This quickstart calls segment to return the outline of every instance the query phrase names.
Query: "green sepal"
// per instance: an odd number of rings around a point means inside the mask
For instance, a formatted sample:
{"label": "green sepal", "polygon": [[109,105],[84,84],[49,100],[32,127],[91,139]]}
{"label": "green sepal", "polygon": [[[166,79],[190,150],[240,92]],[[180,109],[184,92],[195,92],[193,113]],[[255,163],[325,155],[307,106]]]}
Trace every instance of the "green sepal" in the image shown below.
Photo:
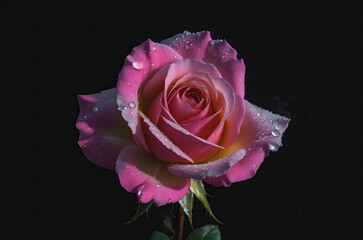
{"label": "green sepal", "polygon": [[148,240],[170,240],[170,239],[167,235],[163,233],[158,231],[154,231],[152,234],[150,239]]}
{"label": "green sepal", "polygon": [[214,215],[211,209],[206,196],[206,192],[202,181],[200,180],[191,179],[191,182],[190,189],[195,196],[196,194],[196,196],[202,204],[203,206],[212,218],[216,221],[221,224],[224,224],[218,220]]}
{"label": "green sepal", "polygon": [[187,240],[219,240],[221,239],[221,235],[218,226],[214,225],[206,225],[204,226],[199,228],[194,232],[189,235],[186,239]]}
{"label": "green sepal", "polygon": [[173,204],[170,208],[169,212],[166,213],[164,217],[163,222],[164,226],[171,231],[172,234],[175,234],[175,232],[173,228],[173,218],[172,220],[173,212]]}
{"label": "green sepal", "polygon": [[179,200],[179,203],[184,212],[187,216],[189,220],[191,228],[194,230],[192,222],[192,217],[193,201],[194,195],[191,190],[189,190],[183,199]]}
{"label": "green sepal", "polygon": [[138,205],[135,215],[132,218],[132,219],[124,223],[124,224],[128,224],[133,222],[142,215],[146,212],[147,212],[150,207],[153,203],[153,200],[151,200],[151,201],[147,203],[143,203],[139,202]]}

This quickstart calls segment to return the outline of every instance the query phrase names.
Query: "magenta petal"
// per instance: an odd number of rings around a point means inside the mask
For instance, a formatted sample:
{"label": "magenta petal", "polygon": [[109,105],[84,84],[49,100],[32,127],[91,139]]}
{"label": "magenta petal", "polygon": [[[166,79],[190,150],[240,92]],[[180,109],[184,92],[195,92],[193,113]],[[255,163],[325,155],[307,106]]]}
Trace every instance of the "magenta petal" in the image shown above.
{"label": "magenta petal", "polygon": [[205,179],[204,181],[215,186],[229,186],[234,182],[242,181],[253,177],[257,171],[264,158],[268,156],[270,151],[276,152],[281,145],[282,147],[281,138],[283,133],[286,129],[290,120],[286,117],[275,114],[254,105],[245,100],[246,106],[246,113],[240,130],[240,134],[231,146],[224,150],[226,155],[238,149],[245,149],[246,153],[245,157],[231,168],[227,173],[217,178]]}
{"label": "magenta petal", "polygon": [[182,32],[184,33],[178,34],[170,38],[163,40],[161,43],[171,46],[174,49],[185,58],[193,58],[202,60],[204,56],[207,46],[211,39],[209,31],[204,31],[195,33],[191,33],[187,31]]}
{"label": "magenta petal", "polygon": [[245,67],[244,63],[242,59],[236,59],[237,54],[236,50],[231,47],[225,40],[212,40],[208,45],[204,58],[202,60],[208,63],[214,64],[221,74],[223,79],[225,79],[233,88],[237,94],[244,98],[244,85]]}
{"label": "magenta petal", "polygon": [[77,95],[80,107],[80,113],[76,125],[80,132],[80,135],[78,143],[86,157],[92,162],[102,167],[113,170],[115,167],[116,158],[123,147],[134,144],[132,137],[131,132],[126,123],[122,118],[120,113],[117,109],[116,98],[116,90],[115,88],[89,95]]}
{"label": "magenta petal", "polygon": [[218,160],[212,161],[206,163],[196,164],[168,164],[167,167],[171,173],[182,177],[186,177],[196,179],[216,178],[226,173],[232,166],[240,161],[244,156],[246,152],[244,149],[239,149],[225,157]]}
{"label": "magenta petal", "polygon": [[155,158],[142,149],[135,146],[128,146],[121,151],[117,159],[116,169],[121,185],[129,192],[137,193],[140,202],[147,203],[154,199],[155,206],[161,206],[169,203],[173,203],[177,202],[187,194],[190,186],[190,182],[188,178],[184,178],[171,174],[166,167],[166,163]]}
{"label": "magenta petal", "polygon": [[148,80],[149,77],[155,74],[157,70],[164,66],[174,62],[177,60],[182,58],[176,51],[167,45],[154,43],[150,39],[138,46],[133,48],[131,52],[127,57],[124,65],[119,74],[117,85],[117,103],[124,119],[128,122],[128,124],[131,129],[133,134],[135,134],[138,123],[138,109],[139,105],[138,96],[138,91],[142,83]]}

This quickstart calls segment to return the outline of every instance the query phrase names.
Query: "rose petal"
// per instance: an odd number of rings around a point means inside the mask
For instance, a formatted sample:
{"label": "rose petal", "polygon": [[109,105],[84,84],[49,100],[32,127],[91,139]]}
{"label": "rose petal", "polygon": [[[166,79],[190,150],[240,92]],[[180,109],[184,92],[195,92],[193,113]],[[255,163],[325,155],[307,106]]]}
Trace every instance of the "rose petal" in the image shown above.
{"label": "rose petal", "polygon": [[225,123],[226,123],[224,133],[225,131],[223,142],[220,144],[225,147],[229,147],[235,140],[239,134],[240,132],[240,128],[242,124],[243,118],[245,114],[246,109],[244,101],[239,95],[235,95],[235,102],[234,106]]}
{"label": "rose petal", "polygon": [[168,164],[167,167],[171,173],[182,177],[186,177],[196,179],[216,178],[226,173],[232,166],[240,161],[244,156],[246,152],[244,149],[238,149],[227,156],[218,160],[205,163],[197,164]]}
{"label": "rose petal", "polygon": [[128,124],[131,129],[133,134],[135,134],[138,123],[138,110],[139,106],[138,95],[138,91],[141,85],[149,80],[148,77],[153,75],[162,67],[182,58],[175,50],[166,45],[154,43],[150,39],[138,46],[133,48],[131,52],[127,57],[124,65],[119,75],[117,85],[117,103],[124,119],[128,122]]}
{"label": "rose petal", "polygon": [[215,129],[216,129],[220,122],[220,118],[219,113],[220,115],[221,109],[220,111],[206,118],[199,120],[194,121],[196,122],[186,123],[181,123],[180,126],[182,127],[193,134],[209,141],[213,143],[218,143],[221,136],[221,134],[218,135],[216,131],[213,135],[217,135],[213,138],[213,142],[208,139],[211,135],[214,130]]}
{"label": "rose petal", "polygon": [[80,132],[80,135],[78,143],[86,157],[92,162],[102,167],[113,170],[115,167],[116,158],[123,147],[134,144],[132,138],[132,134],[125,121],[122,119],[121,114],[117,109],[116,98],[116,88],[103,91],[102,92],[88,95],[77,95],[80,107],[80,113],[76,125]]}
{"label": "rose petal", "polygon": [[168,162],[183,163],[193,163],[193,160],[186,154],[177,146],[162,132],[139,110],[139,113],[143,120],[141,123],[143,127],[144,133],[145,138],[148,143],[149,148],[151,153],[158,158]]}
{"label": "rose petal", "polygon": [[237,52],[224,40],[212,40],[208,31],[193,33],[186,31],[185,32],[164,40],[161,43],[171,46],[174,49],[185,58],[193,58],[201,60],[207,63],[210,63],[216,66],[216,67],[222,75],[222,78],[227,80],[241,97],[244,98],[244,84],[245,66],[242,59],[237,60]]}
{"label": "rose petal", "polygon": [[215,65],[218,70],[221,74],[223,79],[225,79],[233,88],[236,93],[237,94],[244,98],[244,83],[245,67],[244,63],[242,59],[236,59],[237,54],[235,50],[224,40],[210,41],[206,50],[204,58],[202,60],[208,63]]}
{"label": "rose petal", "polygon": [[155,158],[143,150],[135,146],[128,146],[121,151],[117,159],[116,169],[121,185],[129,192],[137,193],[140,202],[147,203],[154,199],[155,206],[161,206],[170,203],[175,203],[184,197],[187,193],[190,186],[190,182],[188,178],[183,178],[172,174],[167,171],[166,163]]}
{"label": "rose petal", "polygon": [[234,182],[242,181],[253,177],[258,169],[264,158],[268,156],[270,151],[276,151],[282,145],[281,140],[282,134],[286,129],[290,120],[287,118],[258,107],[245,100],[246,106],[246,113],[241,127],[240,134],[231,146],[224,150],[218,152],[221,156],[225,156],[239,149],[246,149],[246,154],[244,158],[236,164],[225,174],[217,178],[205,179],[204,181],[215,186],[229,186]]}
{"label": "rose petal", "polygon": [[178,34],[170,38],[166,39],[161,42],[163,44],[169,45],[185,58],[188,58],[203,59],[207,46],[211,39],[209,31],[198,32],[196,33],[191,33],[187,31],[182,32],[184,33]]}
{"label": "rose petal", "polygon": [[170,101],[168,105],[170,110],[171,115],[174,117],[177,122],[181,122],[187,118],[189,118],[196,115],[197,114],[190,105],[186,102],[181,100],[179,94],[175,94],[173,98]]}
{"label": "rose petal", "polygon": [[216,152],[223,147],[216,144],[210,142],[191,133],[177,124],[169,120],[164,117],[159,119],[158,128],[162,130],[167,137],[177,146],[184,152],[188,152],[188,156],[195,162],[200,162],[212,156]]}

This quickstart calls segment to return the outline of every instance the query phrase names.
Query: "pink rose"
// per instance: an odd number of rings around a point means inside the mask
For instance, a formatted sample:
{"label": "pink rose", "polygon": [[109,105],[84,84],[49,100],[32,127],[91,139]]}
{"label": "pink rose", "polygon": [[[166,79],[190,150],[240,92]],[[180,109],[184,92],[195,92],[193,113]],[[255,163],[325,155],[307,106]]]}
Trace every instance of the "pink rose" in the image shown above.
{"label": "pink rose", "polygon": [[190,178],[199,179],[215,186],[229,186],[233,183],[253,177],[265,157],[272,151],[276,151],[281,145],[281,136],[287,127],[289,119],[262,109],[244,100],[244,80],[245,68],[243,60],[236,58],[237,52],[224,40],[212,40],[209,32],[188,33],[187,31],[158,43],[148,40],[131,50],[119,75],[116,88],[89,95],[79,95],[80,113],[76,126],[80,131],[79,145],[88,159],[101,167],[116,170],[121,184],[127,191],[136,193],[142,203],[146,203],[152,200],[158,206],[179,201],[186,195],[190,186]]}

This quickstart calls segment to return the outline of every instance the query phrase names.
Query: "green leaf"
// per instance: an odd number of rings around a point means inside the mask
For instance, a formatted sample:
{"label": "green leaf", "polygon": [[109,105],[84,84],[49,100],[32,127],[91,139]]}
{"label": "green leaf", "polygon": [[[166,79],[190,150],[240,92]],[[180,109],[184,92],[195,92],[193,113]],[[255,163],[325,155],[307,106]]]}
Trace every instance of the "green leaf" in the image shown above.
{"label": "green leaf", "polygon": [[197,230],[189,235],[186,239],[187,240],[219,240],[221,239],[221,235],[218,226],[214,225],[206,225],[202,227],[197,229]]}
{"label": "green leaf", "polygon": [[153,203],[153,200],[149,201],[151,202],[145,203],[141,203],[139,202],[135,215],[132,218],[132,219],[125,223],[123,224],[128,224],[133,222],[142,215],[146,212],[147,212],[150,207]]}
{"label": "green leaf", "polygon": [[151,238],[149,239],[152,240],[170,240],[170,239],[167,235],[163,233],[158,231],[154,231],[152,234]]}
{"label": "green leaf", "polygon": [[204,188],[203,182],[200,180],[191,179],[191,184],[190,189],[196,196],[213,219],[215,219],[218,223],[223,224],[223,223],[218,220],[214,215],[211,209],[206,196],[206,192]]}
{"label": "green leaf", "polygon": [[172,218],[173,212],[173,204],[170,208],[169,212],[164,216],[163,223],[167,229],[168,228],[171,232],[173,234],[175,234],[175,232],[173,228],[173,222]]}
{"label": "green leaf", "polygon": [[179,203],[185,214],[187,215],[192,229],[194,230],[192,222],[192,218],[193,200],[193,193],[189,190],[188,192],[183,199],[179,200]]}

